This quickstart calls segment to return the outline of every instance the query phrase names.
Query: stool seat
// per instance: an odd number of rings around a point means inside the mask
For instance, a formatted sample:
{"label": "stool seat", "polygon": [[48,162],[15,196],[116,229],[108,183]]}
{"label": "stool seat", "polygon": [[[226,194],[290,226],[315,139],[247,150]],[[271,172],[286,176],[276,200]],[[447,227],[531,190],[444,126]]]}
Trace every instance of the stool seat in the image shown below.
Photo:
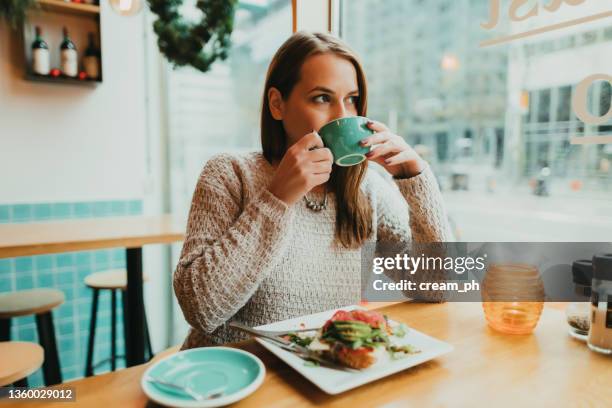
{"label": "stool seat", "polygon": [[[88,287],[96,289],[120,289],[125,290],[127,286],[127,269],[115,269],[103,271],[93,273],[85,277],[84,282]],[[148,280],[147,276],[143,274],[143,282]]]}
{"label": "stool seat", "polygon": [[63,303],[65,299],[63,292],[59,290],[48,288],[39,288],[41,289],[23,290],[15,292],[0,294],[0,319],[9,319],[14,317],[46,313]]}
{"label": "stool seat", "polygon": [[[90,326],[89,332],[85,370],[84,376],[87,377],[94,375],[94,370],[99,364],[108,361],[104,360],[96,365],[93,361],[95,341],[97,314],[100,291],[105,290],[110,290],[111,298],[111,355],[109,359],[111,371],[115,371],[117,358],[126,356],[117,356],[116,349],[116,339],[117,321],[116,312],[117,292],[121,291],[124,336],[127,338],[128,327],[127,304],[127,270],[124,268],[120,269],[114,269],[96,272],[85,277],[84,282],[86,286],[92,289],[92,296]],[[145,337],[146,343],[145,347],[148,348],[149,354],[153,356],[147,322],[146,315],[143,309]],[[143,282],[147,280],[147,276],[143,274],[142,278]]]}
{"label": "stool seat", "polygon": [[0,360],[3,364],[0,364],[0,386],[11,384],[28,376],[37,370],[42,366],[44,359],[44,350],[40,345],[33,343],[25,342],[9,341],[7,342],[0,342]]}

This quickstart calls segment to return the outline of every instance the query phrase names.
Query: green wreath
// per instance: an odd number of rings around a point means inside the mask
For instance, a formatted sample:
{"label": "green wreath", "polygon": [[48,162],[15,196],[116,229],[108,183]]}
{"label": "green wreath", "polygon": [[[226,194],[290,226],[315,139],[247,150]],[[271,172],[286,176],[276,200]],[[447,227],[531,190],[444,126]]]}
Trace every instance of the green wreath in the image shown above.
{"label": "green wreath", "polygon": [[35,0],[0,0],[0,18],[4,19],[8,23],[11,28],[16,30],[26,19],[26,14],[27,10],[31,7],[37,7]]}
{"label": "green wreath", "polygon": [[160,50],[175,67],[189,65],[203,72],[207,72],[214,61],[218,59],[223,60],[227,58],[230,45],[230,38],[233,27],[235,6],[238,0],[197,0],[196,7],[203,12],[202,20],[196,24],[186,22],[179,13],[178,9],[182,4],[184,0],[148,0],[149,7],[158,17],[153,26],[154,30],[158,37],[158,45]]}

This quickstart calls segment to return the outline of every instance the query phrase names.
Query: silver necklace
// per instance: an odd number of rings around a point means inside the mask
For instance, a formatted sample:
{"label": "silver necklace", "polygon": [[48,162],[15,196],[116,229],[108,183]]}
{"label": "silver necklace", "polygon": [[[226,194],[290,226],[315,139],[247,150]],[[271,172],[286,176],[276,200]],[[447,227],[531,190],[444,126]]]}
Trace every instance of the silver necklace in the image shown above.
{"label": "silver necklace", "polygon": [[319,203],[313,200],[310,200],[305,194],[304,196],[304,200],[306,204],[307,208],[308,208],[313,211],[318,212],[327,208],[327,186],[325,186],[324,195],[323,201]]}

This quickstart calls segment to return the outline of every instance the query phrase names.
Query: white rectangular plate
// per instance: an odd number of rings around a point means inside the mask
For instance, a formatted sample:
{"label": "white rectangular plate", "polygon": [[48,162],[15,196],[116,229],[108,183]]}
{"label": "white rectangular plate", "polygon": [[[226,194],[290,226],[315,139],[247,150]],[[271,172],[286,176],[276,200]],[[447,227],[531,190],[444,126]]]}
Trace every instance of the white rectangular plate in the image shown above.
{"label": "white rectangular plate", "polygon": [[[431,337],[413,329],[409,328],[405,336],[401,338],[393,337],[393,343],[400,345],[410,344],[421,351],[396,360],[388,359],[383,359],[366,369],[353,372],[318,366],[306,366],[304,360],[292,353],[264,340],[256,338],[259,343],[325,392],[329,394],[337,394],[417,365],[451,351],[455,348],[450,344]],[[276,330],[289,330],[307,327],[321,327],[338,310],[345,310],[364,309],[355,305],[286,320],[266,325],[258,326],[257,329]],[[393,324],[394,320],[388,319]]]}

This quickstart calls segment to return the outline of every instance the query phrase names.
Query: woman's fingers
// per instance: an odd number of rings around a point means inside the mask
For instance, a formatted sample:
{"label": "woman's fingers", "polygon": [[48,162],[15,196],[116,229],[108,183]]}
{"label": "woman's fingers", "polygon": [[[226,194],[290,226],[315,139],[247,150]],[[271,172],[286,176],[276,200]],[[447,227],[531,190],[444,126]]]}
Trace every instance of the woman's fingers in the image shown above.
{"label": "woman's fingers", "polygon": [[315,185],[320,185],[326,182],[330,179],[330,173],[320,173],[322,174],[315,175],[313,180]]}
{"label": "woman's fingers", "polygon": [[370,120],[366,123],[368,127],[376,132],[388,132],[389,128],[382,123],[377,121]]}
{"label": "woman's fingers", "polygon": [[294,144],[301,150],[312,150],[325,147],[322,140],[316,131],[312,131],[314,132],[309,133],[304,136],[298,141]]}
{"label": "woman's fingers", "polygon": [[384,163],[387,165],[395,165],[400,164],[410,159],[411,153],[408,151],[402,151],[398,153],[391,155],[384,159]]}
{"label": "woman's fingers", "polygon": [[381,144],[386,142],[396,136],[391,133],[386,131],[382,132],[376,133],[361,140],[360,143],[363,146],[370,146],[376,144]]}
{"label": "woman's fingers", "polygon": [[323,161],[328,161],[332,162],[333,160],[333,154],[332,154],[330,149],[328,148],[318,148],[314,150],[307,153],[308,159],[314,162]]}
{"label": "woman's fingers", "polygon": [[312,173],[316,174],[320,174],[327,173],[331,172],[333,163],[333,155],[329,148],[320,148],[306,153],[307,159],[309,161],[308,168]]}
{"label": "woman's fingers", "polygon": [[399,146],[392,141],[388,141],[379,145],[366,154],[367,159],[374,159],[383,157],[389,154],[389,153],[393,153],[398,152],[402,150]]}
{"label": "woman's fingers", "polygon": [[330,173],[332,169],[332,162],[325,161],[321,161],[319,162],[315,162],[311,164],[309,168],[312,173],[317,175],[321,174]]}

